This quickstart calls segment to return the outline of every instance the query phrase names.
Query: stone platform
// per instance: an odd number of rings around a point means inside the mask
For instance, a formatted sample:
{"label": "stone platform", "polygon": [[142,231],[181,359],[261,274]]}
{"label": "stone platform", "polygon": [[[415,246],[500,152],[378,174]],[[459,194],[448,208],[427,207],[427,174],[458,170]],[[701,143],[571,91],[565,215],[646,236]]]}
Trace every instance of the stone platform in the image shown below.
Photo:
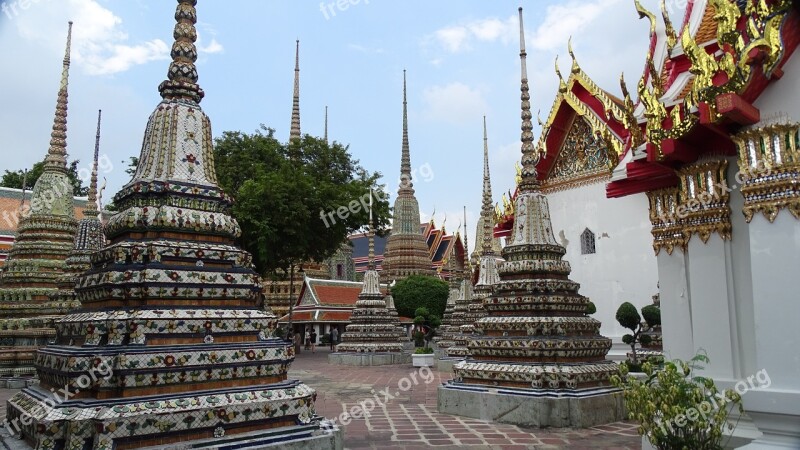
{"label": "stone platform", "polygon": [[388,365],[411,364],[411,355],[407,353],[351,353],[337,352],[328,355],[328,362],[332,364],[352,366],[375,366]]}
{"label": "stone platform", "polygon": [[465,386],[449,383],[438,387],[438,412],[446,414],[450,414],[532,428],[586,428],[620,421],[625,418],[624,400],[620,391],[605,388],[593,390],[570,391],[500,389],[488,387]]}
{"label": "stone platform", "polygon": [[464,360],[463,359],[449,358],[445,356],[436,360],[436,367],[438,371],[444,372],[448,372],[453,373],[453,366],[457,363]]}

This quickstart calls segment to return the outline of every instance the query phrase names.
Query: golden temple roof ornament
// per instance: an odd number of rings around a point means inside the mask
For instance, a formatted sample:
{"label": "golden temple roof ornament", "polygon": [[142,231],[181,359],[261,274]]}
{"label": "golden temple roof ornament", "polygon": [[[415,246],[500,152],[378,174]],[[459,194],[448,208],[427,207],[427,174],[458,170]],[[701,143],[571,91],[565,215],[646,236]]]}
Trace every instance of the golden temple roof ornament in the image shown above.
{"label": "golden temple roof ornament", "polygon": [[656,16],[642,5],[639,0],[634,0],[634,4],[637,11],[640,19],[647,17],[650,24],[649,35],[651,37],[655,36],[656,30]]}
{"label": "golden temple roof ornament", "polygon": [[676,44],[678,39],[677,33],[676,32],[669,17],[669,13],[666,7],[666,0],[661,0],[660,5],[662,19],[665,25],[665,32],[667,40],[667,50],[669,55],[672,56],[672,51]]}

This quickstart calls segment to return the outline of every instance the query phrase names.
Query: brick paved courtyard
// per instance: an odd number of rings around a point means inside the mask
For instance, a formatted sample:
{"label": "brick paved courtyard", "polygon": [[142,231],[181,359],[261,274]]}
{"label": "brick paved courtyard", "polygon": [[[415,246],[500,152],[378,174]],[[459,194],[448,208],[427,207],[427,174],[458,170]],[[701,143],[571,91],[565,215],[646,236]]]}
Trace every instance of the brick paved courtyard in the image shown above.
{"label": "brick paved courtyard", "polygon": [[[305,351],[298,355],[290,372],[290,378],[299,378],[317,390],[317,409],[319,414],[342,423],[338,418],[361,402],[369,409],[370,401],[377,405],[366,417],[354,418],[344,426],[346,449],[406,450],[431,448],[506,449],[641,449],[641,441],[632,423],[616,423],[584,430],[529,430],[509,425],[494,424],[479,420],[439,414],[436,407],[437,386],[450,378],[450,373],[421,370],[412,366],[354,367],[329,365],[327,361],[328,349],[320,349],[315,354]],[[0,390],[0,417],[5,415],[5,400],[16,391]]]}
{"label": "brick paved courtyard", "polygon": [[368,417],[354,419],[344,427],[346,449],[379,449],[383,450],[436,448],[501,449],[641,449],[641,440],[632,423],[616,423],[584,430],[527,430],[515,426],[494,424],[479,420],[441,414],[437,412],[437,387],[452,376],[449,372],[423,372],[411,366],[353,367],[327,364],[328,350],[318,350],[315,354],[305,351],[298,355],[289,376],[299,378],[317,390],[317,410],[319,414],[331,419],[339,416],[363,401],[366,407],[377,397],[383,403],[386,391],[395,398],[389,399],[384,406],[373,409]]}

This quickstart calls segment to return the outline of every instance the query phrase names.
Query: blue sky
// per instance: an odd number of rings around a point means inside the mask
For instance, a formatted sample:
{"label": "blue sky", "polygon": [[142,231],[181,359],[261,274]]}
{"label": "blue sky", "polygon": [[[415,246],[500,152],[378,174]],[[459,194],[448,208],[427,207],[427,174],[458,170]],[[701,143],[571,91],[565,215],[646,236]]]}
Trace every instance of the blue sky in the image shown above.
{"label": "blue sky", "polygon": [[[632,0],[526,1],[484,0],[352,0],[339,2],[295,0],[199,0],[199,80],[207,95],[201,105],[211,118],[215,137],[227,130],[253,131],[262,123],[276,129],[279,138],[287,139],[290,121],[295,39],[300,39],[302,132],[322,136],[324,108],[329,105],[329,138],[350,145],[351,152],[368,170],[381,172],[390,187],[398,184],[401,136],[402,70],[408,70],[410,136],[412,165],[421,172],[414,182],[424,220],[435,210],[438,225],[446,217],[449,231],[461,223],[462,207],[467,206],[470,244],[474,244],[474,226],[480,210],[482,167],[482,115],[487,115],[494,198],[513,188],[514,162],[519,159],[519,72],[517,6],[524,6],[533,108],[546,118],[556,93],[557,79],[552,65],[557,54],[566,77],[571,63],[566,49],[569,35],[581,66],[601,87],[619,95],[618,76],[623,70],[633,91],[642,69],[647,48],[648,23],[638,20]],[[42,159],[47,151],[68,20],[75,21],[70,89],[68,147],[71,156],[87,164],[93,149],[97,109],[103,109],[102,150],[114,167],[106,167],[107,199],[128,181],[122,161],[138,154],[147,118],[160,99],[156,88],[166,75],[176,2],[169,0],[0,0],[0,84],[0,146],[3,156],[0,169],[20,169]],[[676,21],[681,15],[681,0],[667,3]],[[656,0],[642,2],[656,12]]]}

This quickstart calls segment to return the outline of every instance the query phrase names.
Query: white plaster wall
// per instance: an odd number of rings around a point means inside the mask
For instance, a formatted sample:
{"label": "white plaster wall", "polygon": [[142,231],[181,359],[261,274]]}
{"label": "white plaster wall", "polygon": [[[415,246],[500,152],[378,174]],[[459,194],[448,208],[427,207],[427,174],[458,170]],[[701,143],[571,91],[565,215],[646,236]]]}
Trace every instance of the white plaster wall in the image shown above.
{"label": "white plaster wall", "polygon": [[[571,278],[581,284],[580,293],[590,298],[596,305],[598,311],[593,317],[602,322],[601,333],[619,343],[626,330],[617,323],[614,316],[619,305],[627,300],[639,308],[652,303],[652,296],[657,293],[658,270],[656,258],[652,249],[652,239],[647,197],[644,193],[609,200],[605,194],[605,183],[596,183],[568,190],[548,194],[555,237],[568,249],[565,258],[572,266]],[[596,254],[581,255],[580,234],[588,227],[596,235]]]}
{"label": "white plaster wall", "polygon": [[779,112],[788,114],[790,119],[794,121],[800,121],[800,102],[797,101],[797,94],[800,89],[800,50],[797,49],[783,69],[785,73],[782,78],[771,83],[754,104],[761,112],[761,119],[763,120]]}

